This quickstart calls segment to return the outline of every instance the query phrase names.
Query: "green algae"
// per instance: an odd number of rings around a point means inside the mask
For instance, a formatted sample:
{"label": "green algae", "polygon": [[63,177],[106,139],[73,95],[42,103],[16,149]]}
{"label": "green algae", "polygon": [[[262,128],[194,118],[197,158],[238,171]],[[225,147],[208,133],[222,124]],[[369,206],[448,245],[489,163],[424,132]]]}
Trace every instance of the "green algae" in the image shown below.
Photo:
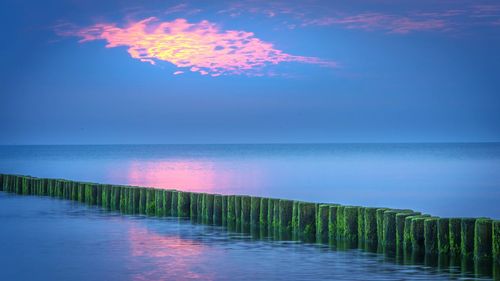
{"label": "green algae", "polygon": [[462,256],[469,256],[473,254],[474,250],[474,231],[476,219],[474,218],[462,218],[461,221],[461,252]]}
{"label": "green algae", "polygon": [[197,193],[191,192],[190,195],[190,219],[194,221],[196,221],[196,220],[198,216],[198,198],[199,194]]}
{"label": "green algae", "polygon": [[191,196],[189,192],[178,191],[177,194],[177,216],[180,217],[186,218],[190,217],[190,198]]}
{"label": "green algae", "polygon": [[176,217],[178,216],[178,205],[179,191],[173,190],[172,193],[171,208],[170,206],[171,212],[171,216]]}
{"label": "green algae", "polygon": [[[492,222],[492,255],[494,260],[499,264],[500,264],[500,221],[496,220]],[[500,269],[498,272],[498,276],[500,277]]]}
{"label": "green algae", "polygon": [[279,239],[284,240],[291,239],[292,235],[292,221],[293,205],[293,201],[289,200],[279,200],[279,212],[278,216],[279,224]]}
{"label": "green algae", "polygon": [[249,196],[241,196],[241,228],[242,232],[249,232],[250,228],[250,223],[251,203],[251,197]]}
{"label": "green algae", "polygon": [[312,203],[304,202],[299,202],[298,207],[298,231],[299,239],[307,241],[314,241],[316,233],[316,204]]}
{"label": "green algae", "polygon": [[203,212],[203,223],[208,224],[213,224],[214,208],[214,195],[212,194],[203,194],[203,200],[202,204]]}
{"label": "green algae", "polygon": [[269,199],[267,198],[261,198],[260,207],[259,221],[261,229],[263,229],[267,228],[268,218],[268,204]]}
{"label": "green algae", "polygon": [[337,238],[337,217],[338,205],[329,205],[328,220],[328,241],[331,243],[335,242]]}
{"label": "green algae", "polygon": [[316,221],[317,222],[316,229],[316,239],[318,243],[324,243],[328,242],[329,238],[329,219],[330,207],[329,205],[321,204],[318,208],[317,216]]}
{"label": "green algae", "polygon": [[253,227],[258,227],[260,223],[260,209],[261,197],[254,197],[252,196],[250,200],[251,207],[250,212],[250,222]]}
{"label": "green algae", "polygon": [[230,196],[228,196],[227,205],[227,221],[228,227],[229,227],[233,228],[236,222],[235,202],[235,200],[236,196],[232,195]]}
{"label": "green algae", "polygon": [[164,196],[165,190],[161,189],[160,189],[156,189],[155,192],[155,215],[159,217],[165,216]]}
{"label": "green algae", "polygon": [[146,200],[145,213],[148,215],[152,216],[156,214],[156,204],[155,189],[151,188],[148,188],[146,194]]}
{"label": "green algae", "polygon": [[386,210],[390,210],[387,208],[378,208],[376,211],[376,215],[377,233],[377,242],[381,244],[383,240],[384,219],[384,213]]}
{"label": "green algae", "polygon": [[222,197],[222,218],[222,223],[221,221],[222,226],[227,226],[227,222],[228,204],[228,197],[229,196],[225,195],[223,196]]}
{"label": "green algae", "polygon": [[[354,206],[345,206],[344,211],[344,220],[343,224],[344,232],[343,239],[350,242],[356,242],[358,241],[358,208],[360,207]],[[350,243],[350,246],[354,244]]]}
{"label": "green algae", "polygon": [[397,213],[396,216],[396,248],[398,249],[402,249],[403,247],[404,241],[405,225],[405,221],[406,217],[420,215],[420,212],[406,212],[404,213]]}
{"label": "green algae", "polygon": [[492,227],[493,220],[485,218],[481,218],[476,220],[475,224],[474,233],[474,259],[484,259],[492,257],[492,244],[493,246],[492,237],[493,232]]}
{"label": "green algae", "polygon": [[365,234],[365,217],[364,219],[365,213],[365,207],[358,207],[358,241],[361,242],[363,241]]}
{"label": "green algae", "polygon": [[439,219],[434,217],[430,217],[432,218],[426,218],[424,221],[424,248],[426,253],[429,254],[436,254],[439,252],[438,241],[438,223]]}
{"label": "green algae", "polygon": [[460,255],[461,253],[461,219],[459,218],[450,218],[449,221],[449,248],[450,254],[455,255]]}
{"label": "green algae", "polygon": [[222,223],[222,195],[216,194],[218,195],[214,195],[214,199],[213,216],[213,223],[216,225],[221,225]]}
{"label": "green algae", "polygon": [[438,250],[439,254],[443,254],[445,255],[449,254],[450,250],[450,241],[449,237],[450,229],[449,231],[450,219],[448,218],[438,218],[437,225],[438,233],[437,237],[438,243]]}
{"label": "green algae", "polygon": [[429,217],[421,216],[415,216],[411,217],[408,218],[411,218],[410,231],[410,237],[412,250],[416,253],[424,252],[425,250],[425,245],[424,226],[425,220]]}
{"label": "green algae", "polygon": [[365,234],[364,241],[370,243],[378,243],[377,219],[376,213],[377,213],[378,208],[365,208],[365,213],[364,217],[365,221],[364,234]]}
{"label": "green algae", "polygon": [[345,229],[345,217],[344,219],[345,211],[345,206],[339,205],[337,209],[337,239],[344,239]]}

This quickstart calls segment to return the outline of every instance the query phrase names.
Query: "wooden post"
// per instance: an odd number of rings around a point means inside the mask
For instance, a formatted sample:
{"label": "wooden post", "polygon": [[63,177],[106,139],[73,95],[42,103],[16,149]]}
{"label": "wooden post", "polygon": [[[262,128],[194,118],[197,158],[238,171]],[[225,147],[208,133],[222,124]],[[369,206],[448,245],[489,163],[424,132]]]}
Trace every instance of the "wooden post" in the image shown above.
{"label": "wooden post", "polygon": [[315,236],[316,232],[316,205],[313,203],[303,202],[299,202],[298,207],[298,234],[300,239],[307,241],[314,241]]}
{"label": "wooden post", "polygon": [[213,223],[216,225],[221,225],[222,223],[222,195],[216,194],[218,195],[214,195],[214,199],[213,216]]}
{"label": "wooden post", "polygon": [[424,244],[425,252],[428,254],[437,254],[439,250],[438,245],[438,218],[432,217],[430,218],[426,218],[424,221]]}
{"label": "wooden post", "polygon": [[450,218],[449,221],[449,232],[450,254],[455,255],[460,255],[461,253],[461,219],[459,218]]}
{"label": "wooden post", "polygon": [[177,211],[178,217],[189,218],[190,216],[190,196],[191,198],[190,192],[186,192],[180,191],[178,192],[178,196]]}
{"label": "wooden post", "polygon": [[364,241],[368,243],[378,243],[377,219],[376,213],[378,208],[365,208],[365,213],[364,217],[365,221],[365,236]]}
{"label": "wooden post", "polygon": [[492,245],[493,247],[492,236],[493,233],[492,228],[492,220],[485,218],[481,218],[476,220],[475,224],[474,237],[475,241],[474,242],[474,256],[476,260],[483,259],[492,258]]}
{"label": "wooden post", "polygon": [[292,219],[293,205],[293,201],[289,200],[279,200],[279,239],[282,240],[287,240],[292,238]]}
{"label": "wooden post", "polygon": [[317,216],[316,221],[316,239],[318,243],[324,243],[328,242],[329,238],[329,219],[330,205],[320,204],[318,208]]}
{"label": "wooden post", "polygon": [[472,256],[472,255],[474,251],[474,231],[476,219],[474,218],[462,218],[461,223],[461,252],[462,256]]}

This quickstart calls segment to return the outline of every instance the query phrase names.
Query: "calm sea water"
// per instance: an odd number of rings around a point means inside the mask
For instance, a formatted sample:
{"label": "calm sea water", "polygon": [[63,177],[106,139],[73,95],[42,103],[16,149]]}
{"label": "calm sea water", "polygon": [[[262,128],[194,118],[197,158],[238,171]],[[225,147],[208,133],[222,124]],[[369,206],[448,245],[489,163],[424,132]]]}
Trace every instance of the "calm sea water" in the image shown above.
{"label": "calm sea water", "polygon": [[367,206],[382,206],[396,208],[408,208],[440,216],[485,216],[500,219],[500,143],[483,144],[314,144],[292,145],[131,145],[103,146],[0,146],[0,172],[24,174],[40,177],[52,177],[103,183],[124,184],[172,188],[183,190],[229,194],[243,194]]}
{"label": "calm sea water", "polygon": [[145,280],[330,280],[492,280],[492,276],[500,273],[499,268],[476,269],[472,266],[428,266],[426,261],[409,265],[386,256],[357,250],[331,250],[328,246],[253,239],[249,236],[229,232],[221,227],[193,224],[186,220],[137,216],[125,216],[75,202],[46,197],[22,196],[0,192],[0,280],[30,281],[35,280],[105,280],[110,281]]}

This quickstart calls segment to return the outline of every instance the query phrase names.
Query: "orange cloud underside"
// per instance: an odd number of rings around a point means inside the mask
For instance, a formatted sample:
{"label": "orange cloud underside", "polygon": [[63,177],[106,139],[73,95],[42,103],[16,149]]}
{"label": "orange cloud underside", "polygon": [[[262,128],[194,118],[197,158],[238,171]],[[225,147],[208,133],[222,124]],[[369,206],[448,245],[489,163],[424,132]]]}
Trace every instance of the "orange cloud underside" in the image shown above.
{"label": "orange cloud underside", "polygon": [[[277,49],[270,43],[265,42],[255,37],[253,33],[244,31],[229,30],[223,31],[216,25],[207,21],[202,21],[198,23],[190,23],[183,19],[178,19],[168,22],[160,22],[157,18],[152,17],[140,21],[134,22],[123,28],[119,27],[114,24],[98,24],[70,33],[83,38],[80,42],[99,40],[107,40],[107,48],[126,46],[131,57],[154,64],[158,61],[170,62],[178,67],[205,75],[217,76],[228,74],[240,74],[259,75],[265,66],[271,64],[278,64],[282,62],[296,62],[314,64],[331,67],[335,67],[335,62],[326,61],[313,57],[291,55]],[[182,74],[182,71],[176,71],[175,74]]]}

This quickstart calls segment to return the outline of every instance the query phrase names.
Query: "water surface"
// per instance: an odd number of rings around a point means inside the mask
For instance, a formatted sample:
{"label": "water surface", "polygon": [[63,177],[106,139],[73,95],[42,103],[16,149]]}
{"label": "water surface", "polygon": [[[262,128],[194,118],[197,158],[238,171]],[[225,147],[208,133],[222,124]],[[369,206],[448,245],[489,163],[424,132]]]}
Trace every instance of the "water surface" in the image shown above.
{"label": "water surface", "polygon": [[486,216],[500,219],[500,143],[472,144],[300,144],[278,145],[131,145],[97,146],[0,146],[0,172],[24,174],[40,177],[51,177],[105,183],[161,187],[192,191],[228,194],[244,194],[321,202],[330,202],[352,205],[410,208],[440,216]]}
{"label": "water surface", "polygon": [[333,250],[324,245],[254,239],[247,235],[232,233],[221,227],[193,224],[189,221],[170,218],[157,218],[141,216],[125,216],[76,202],[44,197],[22,196],[0,192],[0,280],[30,281],[35,280],[106,280],[110,281],[145,280],[382,280],[490,280],[494,270],[490,267],[484,271],[478,271],[471,267],[452,266],[448,267],[429,266],[425,263],[409,265],[404,265],[387,256],[356,250]]}

